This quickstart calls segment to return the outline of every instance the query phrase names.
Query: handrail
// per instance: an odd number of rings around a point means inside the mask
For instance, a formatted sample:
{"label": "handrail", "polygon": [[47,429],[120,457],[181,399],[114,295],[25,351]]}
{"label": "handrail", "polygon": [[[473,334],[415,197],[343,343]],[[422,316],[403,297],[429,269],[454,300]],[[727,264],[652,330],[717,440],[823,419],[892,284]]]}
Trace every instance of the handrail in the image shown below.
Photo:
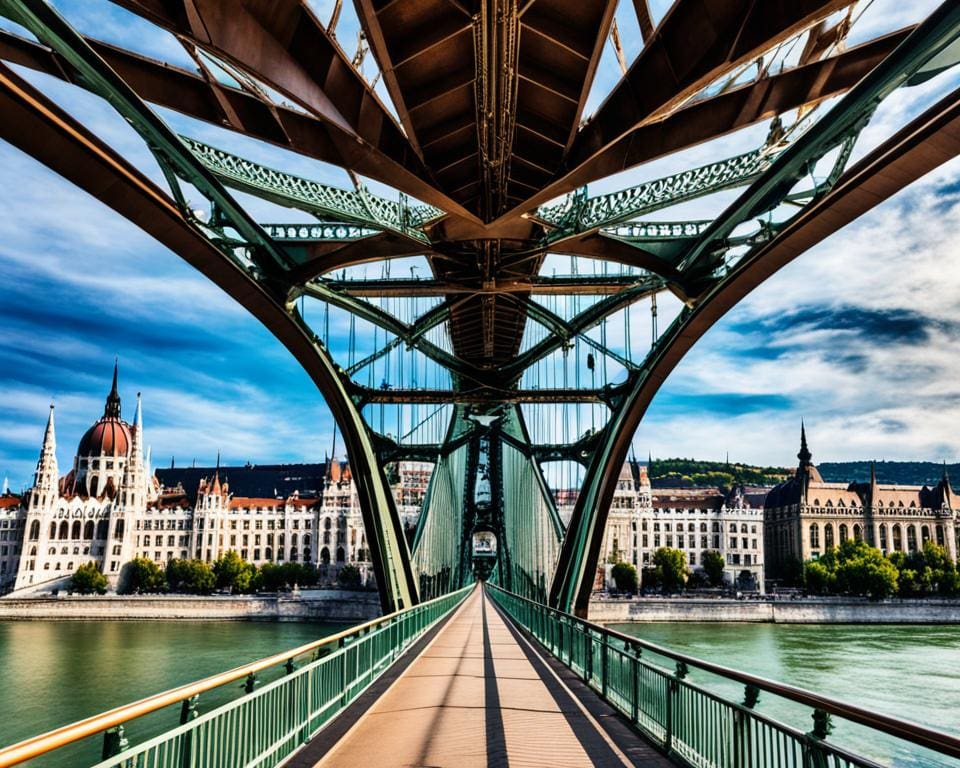
{"label": "handrail", "polygon": [[736,670],[725,666],[673,651],[658,645],[585,620],[542,604],[488,583],[489,587],[542,610],[547,610],[568,620],[583,625],[588,631],[618,639],[629,646],[640,647],[677,662],[766,691],[781,697],[819,709],[847,720],[888,733],[909,742],[960,759],[960,738],[933,729],[914,722],[875,712],[837,699],[829,698],[805,689]]}
{"label": "handrail", "polygon": [[322,647],[327,646],[384,624],[411,610],[427,606],[450,596],[442,596],[386,615],[340,632],[197,681],[180,686],[72,723],[30,738],[0,750],[0,768],[8,768],[127,722],[256,673]]}

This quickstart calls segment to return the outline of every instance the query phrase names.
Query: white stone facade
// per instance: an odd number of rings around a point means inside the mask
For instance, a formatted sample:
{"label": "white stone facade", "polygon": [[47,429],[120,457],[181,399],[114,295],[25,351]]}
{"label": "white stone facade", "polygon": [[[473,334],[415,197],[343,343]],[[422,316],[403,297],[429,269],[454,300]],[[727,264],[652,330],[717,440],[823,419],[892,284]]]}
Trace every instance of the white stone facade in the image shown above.
{"label": "white stone facade", "polygon": [[[62,584],[80,565],[95,560],[115,587],[124,564],[136,557],[147,557],[164,566],[172,558],[196,558],[211,562],[232,548],[251,564],[294,562],[317,564],[322,577],[331,578],[346,563],[357,565],[366,584],[374,578],[357,495],[348,463],[330,460],[321,498],[302,498],[295,492],[287,498],[255,498],[234,496],[219,471],[201,481],[193,505],[182,488],[164,489],[150,473],[148,460],[144,459],[140,396],[133,425],[122,421],[115,379],[103,417],[84,435],[70,473],[62,478],[58,472],[53,406],[51,408],[33,486],[23,497],[0,495],[0,589],[33,589]],[[396,502],[406,525],[415,525],[433,465],[422,462],[400,462],[394,470]]]}

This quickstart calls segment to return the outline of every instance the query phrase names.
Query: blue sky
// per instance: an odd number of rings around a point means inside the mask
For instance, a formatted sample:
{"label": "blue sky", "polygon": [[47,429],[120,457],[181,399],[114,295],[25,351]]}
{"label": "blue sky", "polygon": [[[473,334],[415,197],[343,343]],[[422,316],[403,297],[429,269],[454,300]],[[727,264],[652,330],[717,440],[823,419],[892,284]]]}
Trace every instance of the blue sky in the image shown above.
{"label": "blue sky", "polygon": [[[101,413],[115,356],[119,358],[124,413],[131,416],[135,394],[142,391],[146,440],[153,448],[154,465],[213,461],[219,449],[226,463],[320,460],[329,448],[333,420],[311,382],[284,349],[235,303],[148,236],[16,149],[0,142],[0,278],[6,288],[0,306],[0,471],[16,489],[30,482],[49,402],[56,402],[60,465],[69,465],[81,434]],[[956,460],[960,455],[960,358],[955,351],[960,328],[960,271],[955,264],[960,224],[959,163],[946,165],[788,266],[728,315],[680,365],[654,403],[635,440],[638,454],[730,457],[762,463],[793,464],[800,418],[806,418],[816,460],[862,458]],[[183,66],[190,62],[172,39],[99,0],[54,3],[82,30]],[[160,173],[136,136],[105,104],[71,86],[22,72],[159,182]],[[163,111],[174,128],[261,161],[332,184],[349,185],[344,172]],[[591,189],[614,188],[752,148],[767,129],[761,126],[647,165]],[[860,155],[958,81],[952,72],[923,87],[895,95],[870,124],[858,151]],[[875,0],[857,33],[865,36],[917,20],[936,4]],[[595,107],[620,73],[608,45],[590,106]],[[716,215],[732,197],[718,194],[665,217]],[[628,58],[640,47],[627,3],[618,13]],[[358,26],[346,3],[337,37],[352,54]],[[260,220],[304,220],[263,203],[243,198]],[[316,3],[320,18],[327,19],[332,4]],[[667,3],[657,2],[653,13],[662,15]]]}

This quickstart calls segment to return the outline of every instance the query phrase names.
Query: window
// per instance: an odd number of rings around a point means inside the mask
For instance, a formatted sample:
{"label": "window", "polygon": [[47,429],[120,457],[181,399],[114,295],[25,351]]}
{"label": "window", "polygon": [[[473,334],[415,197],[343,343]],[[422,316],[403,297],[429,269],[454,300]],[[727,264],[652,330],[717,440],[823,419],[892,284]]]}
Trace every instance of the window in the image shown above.
{"label": "window", "polygon": [[810,549],[819,549],[820,545],[819,525],[816,523],[810,525],[809,531]]}
{"label": "window", "polygon": [[732,549],[736,549],[737,544],[737,540],[736,537],[730,537],[729,544],[729,548]]}

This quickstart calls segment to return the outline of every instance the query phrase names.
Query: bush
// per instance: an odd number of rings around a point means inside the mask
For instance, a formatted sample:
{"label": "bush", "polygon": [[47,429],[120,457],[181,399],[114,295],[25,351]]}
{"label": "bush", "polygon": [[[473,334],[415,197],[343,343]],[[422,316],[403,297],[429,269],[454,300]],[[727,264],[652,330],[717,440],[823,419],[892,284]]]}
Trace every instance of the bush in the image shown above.
{"label": "bush", "polygon": [[214,562],[212,567],[216,580],[217,587],[221,589],[229,589],[235,593],[244,593],[250,591],[253,585],[253,578],[256,572],[255,566],[243,560],[235,550],[231,549],[222,555]]}
{"label": "bush", "polygon": [[622,562],[617,562],[612,569],[612,576],[618,591],[632,594],[636,593],[638,585],[638,573],[636,567],[630,563]]}
{"label": "bush", "polygon": [[654,553],[652,561],[657,573],[657,580],[663,587],[664,591],[670,592],[681,588],[685,585],[689,575],[689,570],[686,563],[686,556],[682,551],[666,547],[661,547]]}
{"label": "bush", "polygon": [[702,567],[711,585],[715,587],[722,585],[725,564],[725,560],[722,554],[715,550],[711,550],[704,553],[702,561]]}
{"label": "bush", "polygon": [[200,559],[173,559],[167,565],[166,574],[168,587],[171,591],[198,594],[209,594],[214,588],[216,584],[216,578],[210,565]]}
{"label": "bush", "polygon": [[313,565],[290,562],[279,564],[268,562],[262,565],[256,573],[253,583],[253,588],[258,591],[276,592],[285,587],[290,587],[294,585],[309,586],[316,584],[318,577],[316,569]]}
{"label": "bush", "polygon": [[124,567],[120,580],[122,587],[117,592],[126,593],[150,593],[162,591],[166,585],[166,575],[152,559],[144,557],[138,557],[127,563]]}
{"label": "bush", "polygon": [[107,580],[96,563],[92,561],[78,567],[72,576],[71,587],[72,591],[82,594],[105,594],[107,590]]}
{"label": "bush", "polygon": [[351,564],[347,564],[342,567],[338,573],[337,578],[338,584],[344,588],[353,589],[358,589],[361,585],[361,574],[358,567]]}
{"label": "bush", "polygon": [[902,574],[890,559],[884,558],[880,551],[862,541],[846,540],[837,548],[831,548],[817,561],[808,562],[805,566],[804,577],[806,588],[813,593],[839,592],[867,596],[873,599],[882,599],[896,592]]}

